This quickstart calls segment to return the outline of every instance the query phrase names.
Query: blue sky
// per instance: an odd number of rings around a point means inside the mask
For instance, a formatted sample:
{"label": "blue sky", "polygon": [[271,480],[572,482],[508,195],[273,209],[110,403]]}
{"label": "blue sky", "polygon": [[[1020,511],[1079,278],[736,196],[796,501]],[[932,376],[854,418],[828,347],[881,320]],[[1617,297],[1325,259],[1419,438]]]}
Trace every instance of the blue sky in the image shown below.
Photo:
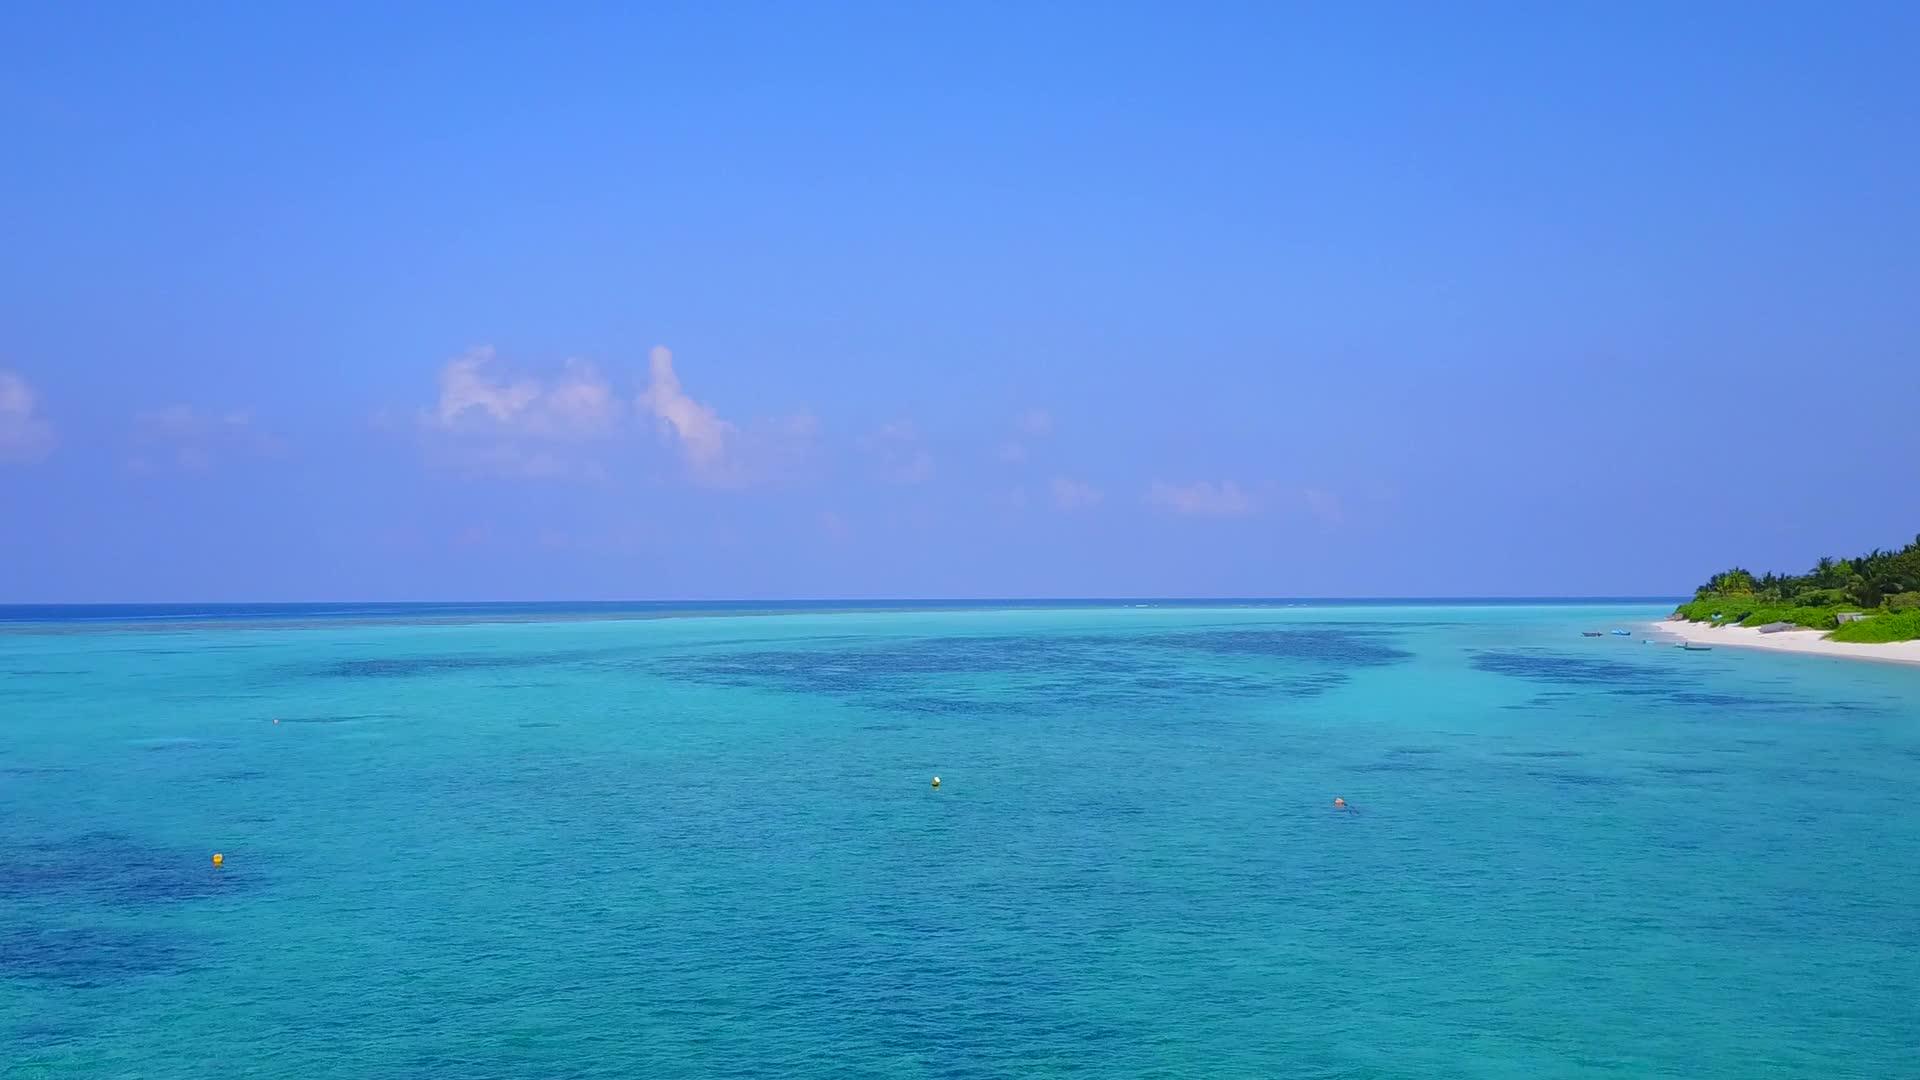
{"label": "blue sky", "polygon": [[1163,595],[1613,594],[1682,592],[1727,563],[1796,570],[1821,555],[1903,543],[1920,530],[1920,81],[1908,53],[1920,24],[1912,5],[797,5],[348,7],[17,5],[0,19],[0,601]]}

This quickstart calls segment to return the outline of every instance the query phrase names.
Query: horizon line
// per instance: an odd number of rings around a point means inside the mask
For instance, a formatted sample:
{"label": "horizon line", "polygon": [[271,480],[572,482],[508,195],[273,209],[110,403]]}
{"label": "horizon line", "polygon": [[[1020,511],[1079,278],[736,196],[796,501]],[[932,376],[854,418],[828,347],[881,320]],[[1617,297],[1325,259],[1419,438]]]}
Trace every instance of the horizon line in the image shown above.
{"label": "horizon line", "polygon": [[1189,595],[1056,595],[727,597],[641,599],[637,598],[595,599],[567,598],[519,599],[436,599],[168,600],[0,601],[0,609],[103,607],[239,607],[335,605],[432,606],[554,605],[633,605],[656,606],[676,604],[865,604],[1020,603],[1024,604],[1132,602],[1183,603],[1253,602],[1366,603],[1397,602],[1428,603],[1490,601],[1666,601],[1687,599],[1683,593],[1604,594],[1488,594],[1270,595],[1248,594]]}

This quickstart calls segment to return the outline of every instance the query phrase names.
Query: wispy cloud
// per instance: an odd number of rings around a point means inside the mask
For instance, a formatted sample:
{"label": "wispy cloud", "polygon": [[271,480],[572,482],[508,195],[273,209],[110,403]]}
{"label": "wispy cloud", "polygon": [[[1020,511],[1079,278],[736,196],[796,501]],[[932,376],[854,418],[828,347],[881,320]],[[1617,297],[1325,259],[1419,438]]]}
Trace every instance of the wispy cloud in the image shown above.
{"label": "wispy cloud", "polygon": [[438,374],[439,394],[435,404],[421,411],[417,419],[424,454],[431,465],[471,474],[526,479],[592,479],[604,477],[606,469],[587,447],[620,431],[625,408],[608,380],[589,362],[569,359],[555,375],[546,378],[505,372],[492,346],[479,346],[447,362]]}
{"label": "wispy cloud", "polygon": [[694,481],[711,487],[738,488],[764,483],[792,474],[805,466],[823,429],[820,419],[808,410],[736,424],[721,417],[713,407],[694,398],[684,389],[669,349],[657,346],[649,354],[649,384],[637,399],[641,412],[652,416],[659,430],[677,449]]}
{"label": "wispy cloud", "polygon": [[168,470],[205,471],[228,459],[270,457],[284,452],[285,442],[260,427],[248,410],[208,411],[187,405],[175,405],[135,414],[133,430],[134,451],[126,463],[134,472],[151,473]]}
{"label": "wispy cloud", "polygon": [[1156,481],[1149,489],[1145,499],[1149,504],[1168,512],[1192,516],[1231,517],[1245,516],[1253,511],[1255,502],[1234,482],[1229,480],[1220,482],[1202,481],[1184,485],[1172,485]]}
{"label": "wispy cloud", "polygon": [[650,351],[645,385],[636,393],[620,391],[593,363],[571,359],[555,374],[541,376],[506,372],[491,347],[478,347],[446,363],[439,374],[439,400],[419,414],[417,424],[428,460],[437,465],[478,474],[518,478],[609,480],[620,468],[615,452],[637,450],[636,436],[653,427],[696,483],[716,487],[741,487],[791,472],[805,462],[822,425],[807,410],[738,427],[686,390],[670,350],[659,346]]}
{"label": "wispy cloud", "polygon": [[667,348],[657,346],[651,350],[649,358],[649,384],[639,397],[640,408],[652,415],[676,442],[688,463],[696,473],[709,478],[718,478],[724,473],[730,446],[738,432],[735,426],[719,417],[713,408],[696,400],[686,393],[675,370],[672,354]]}
{"label": "wispy cloud", "polygon": [[0,461],[21,462],[37,461],[50,452],[54,441],[52,425],[40,415],[35,394],[24,378],[9,371],[0,370]]}
{"label": "wispy cloud", "polygon": [[590,362],[569,359],[558,376],[549,380],[498,375],[494,348],[483,345],[447,363],[440,373],[440,399],[426,417],[428,423],[448,431],[490,431],[548,438],[586,438],[608,434],[619,424],[622,409],[609,383]]}
{"label": "wispy cloud", "polygon": [[1103,499],[1103,493],[1098,489],[1086,483],[1062,476],[1057,476],[1052,480],[1051,491],[1052,502],[1056,509],[1067,511],[1089,508],[1098,505]]}

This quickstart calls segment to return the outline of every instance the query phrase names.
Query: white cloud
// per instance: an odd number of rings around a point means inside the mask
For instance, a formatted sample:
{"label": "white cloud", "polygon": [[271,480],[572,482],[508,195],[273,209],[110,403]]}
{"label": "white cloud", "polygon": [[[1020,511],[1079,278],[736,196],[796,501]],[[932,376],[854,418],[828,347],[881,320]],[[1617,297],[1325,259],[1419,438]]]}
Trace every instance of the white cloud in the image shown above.
{"label": "white cloud", "polygon": [[1157,482],[1150,487],[1146,497],[1148,503],[1172,513],[1194,516],[1235,517],[1251,513],[1254,507],[1252,499],[1234,482],[1229,480],[1218,483],[1203,481],[1185,485],[1173,485]]}
{"label": "white cloud", "polygon": [[1091,485],[1062,476],[1056,476],[1052,482],[1051,493],[1054,506],[1058,509],[1067,511],[1092,507],[1099,504],[1103,498],[1103,493]]}
{"label": "white cloud", "polygon": [[542,377],[501,372],[492,347],[479,347],[447,363],[441,371],[439,400],[419,414],[418,425],[428,459],[436,464],[476,473],[526,478],[608,478],[617,470],[608,448],[632,448],[635,436],[653,426],[698,483],[720,487],[744,486],[797,470],[805,464],[822,427],[818,418],[806,410],[736,426],[686,391],[669,350],[659,346],[650,351],[646,385],[632,397],[616,388],[593,364],[571,359],[558,374]]}
{"label": "white cloud", "polygon": [[675,371],[671,351],[657,346],[650,351],[649,363],[650,383],[639,399],[640,407],[654,416],[677,440],[690,465],[698,472],[716,476],[725,464],[730,442],[737,431],[733,425],[721,419],[711,407],[696,400],[685,392]]}
{"label": "white cloud", "polygon": [[258,427],[248,410],[231,410],[214,414],[183,404],[137,413],[134,419],[133,439],[135,451],[126,464],[134,472],[151,473],[167,470],[204,471],[227,459],[266,457],[279,454],[286,448],[280,439]]}
{"label": "white cloud", "polygon": [[441,426],[453,427],[471,410],[482,413],[501,423],[511,423],[541,396],[543,390],[535,380],[525,379],[510,383],[489,378],[485,369],[491,365],[495,355],[492,347],[483,346],[447,363],[440,374],[441,393],[435,417]]}
{"label": "white cloud", "polygon": [[451,431],[490,431],[546,438],[583,438],[607,434],[619,423],[620,405],[609,384],[590,363],[569,359],[560,375],[549,381],[529,377],[511,378],[494,374],[495,351],[485,345],[447,363],[440,373],[440,398],[426,418],[429,425]]}
{"label": "white cloud", "polygon": [[0,461],[28,462],[38,460],[51,450],[54,440],[52,426],[39,414],[35,394],[25,379],[9,371],[0,370]]}
{"label": "white cloud", "polygon": [[548,378],[502,372],[494,348],[481,345],[446,363],[439,373],[439,399],[419,416],[424,452],[429,463],[462,472],[525,479],[600,479],[607,474],[604,466],[586,446],[619,434],[625,424],[627,410],[609,381],[590,363],[572,358]]}

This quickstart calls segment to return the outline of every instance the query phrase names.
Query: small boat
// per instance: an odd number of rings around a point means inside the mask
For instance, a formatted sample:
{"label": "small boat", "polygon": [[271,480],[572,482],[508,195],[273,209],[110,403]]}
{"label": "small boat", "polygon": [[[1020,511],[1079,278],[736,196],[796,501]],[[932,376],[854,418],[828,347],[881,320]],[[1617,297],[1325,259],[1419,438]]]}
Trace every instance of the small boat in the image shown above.
{"label": "small boat", "polygon": [[1595,638],[1603,636],[1602,632],[1596,631],[1582,631],[1582,636]]}
{"label": "small boat", "polygon": [[1631,631],[1623,629],[1615,629],[1610,631],[1611,634],[1615,636],[1631,636]]}
{"label": "small boat", "polygon": [[1689,641],[1679,643],[1678,647],[1686,651],[1710,651],[1714,646]]}

